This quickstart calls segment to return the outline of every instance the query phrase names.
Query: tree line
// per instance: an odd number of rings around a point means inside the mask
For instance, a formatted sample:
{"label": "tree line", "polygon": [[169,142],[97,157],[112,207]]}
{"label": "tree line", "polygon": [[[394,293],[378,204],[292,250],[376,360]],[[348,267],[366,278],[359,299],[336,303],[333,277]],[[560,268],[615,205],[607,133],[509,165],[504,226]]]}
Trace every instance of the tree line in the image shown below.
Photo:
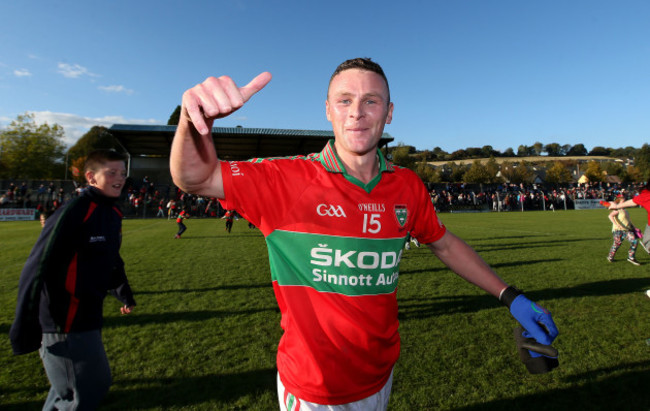
{"label": "tree line", "polygon": [[[583,144],[565,145],[554,143],[544,145],[538,142],[530,146],[520,145],[515,153],[510,147],[501,153],[489,145],[478,148],[467,148],[448,153],[436,146],[433,150],[418,150],[412,146],[400,144],[387,150],[394,164],[412,169],[426,182],[448,182],[493,183],[501,182],[522,183],[531,182],[543,172],[545,182],[566,183],[574,181],[574,170],[582,167],[581,171],[592,181],[603,181],[606,176],[616,175],[624,182],[637,182],[650,180],[650,145],[645,144],[640,148],[629,147],[615,148],[594,147],[591,151],[587,151]],[[36,124],[33,114],[18,115],[6,128],[0,130],[0,179],[59,179],[68,178],[83,181],[82,171],[86,156],[91,150],[103,148],[123,150],[115,138],[103,126],[94,126],[67,150],[63,140],[64,130],[59,124]],[[590,161],[585,165],[574,157],[603,156],[612,158],[606,163]],[[178,124],[180,109],[178,105],[168,120],[168,125]],[[523,159],[533,156],[568,157],[552,161]],[[615,159],[632,159],[635,164],[625,164]],[[474,159],[471,164],[463,164],[456,161]],[[442,165],[434,166],[431,162],[446,162]]]}
{"label": "tree line", "polygon": [[[602,182],[607,180],[608,176],[616,176],[622,182],[628,183],[648,181],[650,177],[650,145],[645,144],[640,148],[629,147],[616,149],[597,147],[588,152],[582,144],[561,146],[555,143],[544,146],[540,142],[532,146],[519,146],[518,156],[510,148],[502,154],[488,146],[458,150],[450,154],[437,147],[433,150],[418,151],[412,146],[400,144],[387,150],[394,164],[414,170],[424,182],[433,183],[447,182],[484,183],[532,183],[539,179],[547,183],[564,184],[574,182],[583,175],[591,182]],[[592,157],[608,157],[607,161],[595,161]],[[458,160],[475,160],[469,164]]]}
{"label": "tree line", "polygon": [[639,149],[631,146],[617,148],[597,146],[588,151],[583,144],[572,145],[568,144],[562,145],[558,143],[550,143],[545,145],[536,141],[533,145],[519,145],[516,152],[511,147],[503,151],[496,150],[490,145],[486,145],[482,147],[469,147],[464,149],[460,149],[449,153],[436,146],[433,150],[418,150],[413,146],[402,144],[397,144],[401,149],[406,151],[409,155],[417,155],[418,157],[427,161],[451,161],[480,158],[501,157],[526,157],[541,156],[545,155],[549,157],[569,157],[600,156],[620,158],[633,158],[637,153]]}

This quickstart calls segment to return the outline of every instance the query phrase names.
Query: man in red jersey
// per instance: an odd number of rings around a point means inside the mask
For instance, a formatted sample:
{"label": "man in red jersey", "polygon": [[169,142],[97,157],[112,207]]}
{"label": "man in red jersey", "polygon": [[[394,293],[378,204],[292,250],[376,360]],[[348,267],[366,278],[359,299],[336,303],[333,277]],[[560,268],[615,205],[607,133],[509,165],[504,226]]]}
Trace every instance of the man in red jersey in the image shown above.
{"label": "man in red jersey", "polygon": [[501,280],[467,244],[447,230],[437,217],[426,188],[413,171],[393,166],[377,148],[385,125],[392,121],[393,107],[385,74],[379,65],[369,59],[358,58],[347,61],[338,66],[330,80],[325,108],[335,136],[321,152],[291,158],[233,162],[220,161],[214,148],[211,131],[214,120],[227,116],[240,108],[272,79],[269,72],[261,73],[244,87],[239,87],[227,76],[209,78],[184,93],[180,120],[171,150],[170,167],[174,182],[186,192],[218,197],[226,209],[233,209],[260,229],[266,239],[275,295],[282,314],[281,325],[284,332],[277,350],[279,409],[342,409],[351,410],[386,409],[392,384],[392,371],[399,354],[400,341],[398,330],[396,291],[400,261],[405,240],[410,235],[427,245],[435,255],[457,274],[500,299],[528,332],[524,335],[548,346],[557,335],[557,329],[549,313]]}

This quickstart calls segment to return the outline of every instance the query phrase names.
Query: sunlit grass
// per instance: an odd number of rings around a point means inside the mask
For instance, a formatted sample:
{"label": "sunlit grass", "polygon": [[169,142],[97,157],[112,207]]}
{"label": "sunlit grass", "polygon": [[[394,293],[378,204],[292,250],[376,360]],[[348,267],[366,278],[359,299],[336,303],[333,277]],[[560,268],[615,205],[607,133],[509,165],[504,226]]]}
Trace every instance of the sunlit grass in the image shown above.
{"label": "sunlit grass", "polygon": [[[441,214],[442,219],[449,229],[469,242],[506,281],[519,287],[553,313],[561,333],[555,344],[560,351],[560,367],[546,375],[529,375],[518,359],[511,334],[516,322],[494,298],[450,273],[424,246],[404,252],[398,290],[403,353],[397,363],[390,410],[509,409],[649,409],[650,345],[649,299],[641,292],[650,287],[650,258],[641,248],[637,254],[640,268],[625,262],[626,242],[612,265],[605,260],[611,243],[610,224],[605,210],[579,211],[470,214]],[[110,297],[106,299],[103,337],[115,381],[101,408],[120,410],[216,409],[277,410],[275,355],[281,333],[279,313],[272,289],[264,240],[258,230],[250,230],[244,221],[236,221],[232,234],[225,233],[223,220],[189,220],[182,240],[173,239],[177,227],[172,221],[162,220],[124,220],[122,253],[138,305],[132,316],[119,316],[119,303]],[[41,409],[49,386],[37,353],[13,357],[7,337],[0,340],[3,361],[0,370],[0,408],[20,410]],[[13,319],[18,279],[23,264],[40,230],[39,222],[5,222],[0,224],[0,328],[5,336]],[[643,228],[646,212],[636,209],[630,211],[633,221]]]}

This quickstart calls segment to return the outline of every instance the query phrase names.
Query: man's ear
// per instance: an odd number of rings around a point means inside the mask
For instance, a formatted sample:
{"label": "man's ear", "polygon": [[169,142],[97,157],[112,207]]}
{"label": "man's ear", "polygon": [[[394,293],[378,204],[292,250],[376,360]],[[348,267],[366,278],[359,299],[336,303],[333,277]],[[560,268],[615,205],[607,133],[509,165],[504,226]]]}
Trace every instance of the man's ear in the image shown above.
{"label": "man's ear", "polygon": [[331,122],[330,113],[329,101],[327,99],[326,102],[326,116],[327,120]]}
{"label": "man's ear", "polygon": [[392,102],[390,102],[388,106],[388,110],[385,124],[390,124],[392,120],[392,118],[394,106]]}

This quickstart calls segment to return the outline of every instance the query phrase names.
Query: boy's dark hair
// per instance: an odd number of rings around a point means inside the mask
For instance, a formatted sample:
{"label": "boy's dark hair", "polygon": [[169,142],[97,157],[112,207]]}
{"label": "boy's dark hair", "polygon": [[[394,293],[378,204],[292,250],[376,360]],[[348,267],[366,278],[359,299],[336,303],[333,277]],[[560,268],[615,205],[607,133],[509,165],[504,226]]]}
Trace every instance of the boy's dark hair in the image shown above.
{"label": "boy's dark hair", "polygon": [[124,154],[111,149],[100,149],[90,152],[86,159],[84,168],[84,172],[91,171],[96,171],[99,167],[108,162],[113,161],[121,161],[126,162],[127,156]]}
{"label": "boy's dark hair", "polygon": [[[387,88],[388,94],[388,102],[390,102],[390,91],[387,78],[383,70],[379,64],[371,60],[371,58],[353,58],[345,61],[338,66],[335,70],[330,79],[329,83],[330,85],[332,81],[337,75],[346,70],[352,69],[356,69],[370,71],[378,74],[382,77],[385,82]],[[329,95],[329,84],[328,86],[328,97]]]}

